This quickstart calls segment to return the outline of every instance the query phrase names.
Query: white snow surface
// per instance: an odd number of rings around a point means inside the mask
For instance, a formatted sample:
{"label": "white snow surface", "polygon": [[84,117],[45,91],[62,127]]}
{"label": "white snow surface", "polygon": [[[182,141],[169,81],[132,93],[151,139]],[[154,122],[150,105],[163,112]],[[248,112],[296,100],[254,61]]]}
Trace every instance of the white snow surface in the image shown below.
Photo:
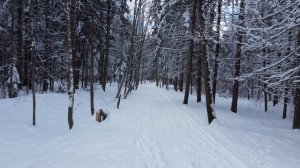
{"label": "white snow surface", "polygon": [[270,112],[264,113],[262,103],[243,99],[239,100],[238,114],[234,114],[229,111],[231,99],[218,97],[216,101],[216,112],[217,118],[212,124],[208,126],[204,102],[196,103],[195,95],[191,95],[188,105],[182,105],[183,95],[172,90],[168,91],[162,88],[157,88],[153,83],[140,85],[138,90],[129,95],[127,99],[121,101],[120,109],[116,109],[115,96],[116,86],[108,87],[105,93],[97,86],[95,94],[95,105],[96,109],[102,108],[109,113],[108,118],[102,123],[95,122],[95,116],[91,116],[89,109],[89,92],[85,90],[76,91],[75,97],[74,118],[75,123],[72,130],[68,130],[67,119],[68,94],[49,93],[45,94],[37,94],[37,126],[31,126],[32,114],[32,101],[31,96],[22,96],[17,98],[0,100],[0,168],[108,168],[254,168],[298,168],[300,164],[300,131],[291,129],[291,113],[286,121],[281,119],[281,108],[273,108]]}

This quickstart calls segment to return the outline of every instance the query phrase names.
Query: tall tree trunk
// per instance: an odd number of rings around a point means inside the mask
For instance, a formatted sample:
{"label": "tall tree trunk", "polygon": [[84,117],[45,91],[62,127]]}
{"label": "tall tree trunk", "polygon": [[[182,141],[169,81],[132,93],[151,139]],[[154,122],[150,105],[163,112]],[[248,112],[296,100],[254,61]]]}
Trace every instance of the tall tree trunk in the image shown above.
{"label": "tall tree trunk", "polygon": [[135,40],[136,31],[137,27],[137,21],[139,8],[138,3],[137,5],[138,0],[135,0],[134,5],[134,9],[133,14],[134,12],[133,19],[133,24],[130,39],[130,44],[128,52],[128,57],[126,65],[126,77],[124,93],[124,99],[126,99],[126,98],[131,91],[132,91],[134,82],[134,70],[135,66],[134,63],[135,47],[134,47],[136,43]]}
{"label": "tall tree trunk", "polygon": [[[197,67],[198,65],[197,70],[197,89],[196,87],[197,91],[196,91],[197,93],[197,102],[201,102],[201,98],[202,84],[202,61],[201,57],[199,56],[197,62]],[[202,53],[201,49],[199,55],[200,55],[201,55],[201,51]]]}
{"label": "tall tree trunk", "polygon": [[71,42],[73,59],[72,61],[73,71],[74,89],[75,92],[77,88],[78,90],[79,88],[79,78],[80,60],[79,51],[80,53],[80,48],[78,43],[80,40],[78,36],[77,38],[77,24],[76,15],[77,9],[76,5],[77,1],[75,0],[70,0],[73,1],[71,4],[70,22],[71,26],[71,37],[72,41]]}
{"label": "tall tree trunk", "polygon": [[[294,112],[293,125],[293,129],[300,129],[300,84],[299,82],[295,84],[297,85],[296,86],[294,100]],[[300,47],[300,30],[298,30],[298,47]],[[295,65],[300,65],[300,58],[298,57],[296,61],[297,61],[298,64]],[[300,71],[298,71],[297,76],[300,76]]]}
{"label": "tall tree trunk", "polygon": [[[183,80],[184,76],[183,72],[180,73],[179,86],[179,91],[182,92],[183,92]],[[183,70],[182,69],[182,71],[183,71]]]}
{"label": "tall tree trunk", "polygon": [[31,86],[33,102],[33,124],[35,127],[36,123],[36,106],[35,89],[35,59],[33,51],[34,46],[33,37],[33,2],[34,1],[30,0],[28,2],[29,9],[28,13],[29,17],[28,29],[29,33],[28,32],[29,38],[28,36],[30,45],[29,52],[29,53],[31,60],[31,64],[30,68],[31,72]]}
{"label": "tall tree trunk", "polygon": [[[93,5],[94,5],[91,1],[90,3],[90,10],[89,23],[89,27],[88,44],[88,51],[89,63],[90,73],[89,71],[90,77],[89,75],[90,79],[90,105],[91,115],[95,114],[94,113],[94,74],[94,60],[93,45],[94,27],[94,12]],[[105,86],[104,89],[105,91]]]}
{"label": "tall tree trunk", "polygon": [[81,51],[82,53],[81,48],[82,50],[81,45],[83,45],[79,42],[81,42],[79,38],[77,38],[81,36],[79,35],[77,36],[75,36],[75,41],[76,41],[74,45],[75,45],[75,51],[77,52],[74,52],[75,56],[74,61],[74,84],[75,90],[78,89],[79,89],[80,83],[80,70],[82,62],[80,61],[82,61],[81,56]]}
{"label": "tall tree trunk", "polygon": [[17,14],[18,12],[17,21],[18,19],[16,27],[17,31],[17,46],[16,44],[17,57],[18,61],[17,62],[17,67],[19,74],[21,84],[19,88],[20,89],[22,89],[23,84],[24,66],[24,56],[23,47],[24,49],[23,40],[23,0],[17,0],[15,1],[17,8]]}
{"label": "tall tree trunk", "polygon": [[189,47],[188,64],[188,65],[186,73],[186,78],[185,93],[184,97],[183,104],[188,104],[189,95],[189,91],[191,83],[192,73],[193,53],[194,49],[194,36],[195,32],[196,14],[196,10],[197,0],[194,0],[193,2],[193,6],[191,18],[191,21],[190,26],[191,24],[190,31]]}
{"label": "tall tree trunk", "polygon": [[107,79],[108,78],[107,75],[108,75],[107,73],[108,69],[109,53],[109,49],[110,45],[109,40],[110,42],[110,35],[111,19],[111,6],[112,0],[107,0],[107,12],[106,29],[106,36],[105,49],[104,66],[104,73],[103,86],[103,90],[105,91]]}
{"label": "tall tree trunk", "polygon": [[17,57],[16,56],[16,42],[15,42],[17,38],[16,26],[17,24],[17,14],[15,8],[16,10],[17,3],[16,5],[16,0],[13,0],[12,3],[12,7],[11,12],[12,18],[11,25],[10,30],[9,28],[11,38],[9,50],[10,54],[9,78],[8,89],[8,97],[11,98],[16,97],[14,89],[14,83],[13,79],[14,75],[14,70],[15,62]]}
{"label": "tall tree trunk", "polygon": [[[237,33],[238,37],[237,43],[236,46],[235,66],[234,71],[234,81],[232,94],[233,94],[232,98],[231,111],[235,113],[237,112],[238,97],[239,87],[239,82],[237,78],[240,76],[240,66],[242,51],[243,33],[243,31],[239,28]],[[244,25],[245,6],[245,0],[241,0],[240,3],[239,23],[239,27],[243,27]]]}
{"label": "tall tree trunk", "polygon": [[73,120],[73,115],[74,97],[74,93],[75,89],[74,86],[73,73],[74,75],[73,66],[73,55],[72,48],[71,29],[71,21],[70,16],[72,12],[71,9],[72,9],[71,6],[73,6],[74,0],[71,1],[72,4],[71,5],[69,0],[64,0],[65,9],[66,15],[66,39],[67,47],[68,63],[69,74],[68,89],[69,100],[68,111],[68,119],[69,129],[72,129],[74,123]]}
{"label": "tall tree trunk", "polygon": [[[300,88],[299,83],[295,90],[294,103],[294,112],[293,125],[293,129],[300,129]],[[299,71],[298,74],[299,75],[300,75]],[[299,62],[300,64],[300,61]]]}
{"label": "tall tree trunk", "polygon": [[[284,97],[284,103],[283,110],[282,119],[285,119],[287,116],[287,111],[288,99],[288,95],[289,89],[288,82],[285,82]],[[293,32],[289,31],[288,36],[288,42],[287,55],[289,55],[291,50],[290,46],[291,46],[292,37],[292,33]]]}
{"label": "tall tree trunk", "polygon": [[288,97],[288,87],[286,83],[285,87],[286,87],[284,90],[284,103],[283,112],[282,119],[285,119],[287,116],[287,111],[288,99],[287,95]]}
{"label": "tall tree trunk", "polygon": [[43,75],[43,88],[42,92],[47,92],[49,84],[49,81],[52,79],[49,79],[50,67],[50,52],[51,54],[50,47],[50,18],[49,20],[50,14],[50,4],[49,0],[46,0],[45,3],[45,28],[44,33],[45,35],[43,41],[44,39],[45,51],[45,69]]}
{"label": "tall tree trunk", "polygon": [[158,88],[159,84],[159,77],[160,79],[159,74],[159,63],[160,51],[160,47],[159,49],[160,45],[159,43],[157,50],[156,48],[154,63],[155,61],[155,66],[154,64],[155,68],[155,79],[156,85]]}
{"label": "tall tree trunk", "polygon": [[[264,92],[264,109],[266,113],[268,110],[268,95],[266,90],[265,89]],[[265,83],[264,85],[266,85]],[[266,87],[264,88],[266,89]]]}
{"label": "tall tree trunk", "polygon": [[174,83],[174,89],[177,93],[178,89],[178,78],[179,77],[175,76]]}
{"label": "tall tree trunk", "polygon": [[[263,83],[263,87],[264,99],[264,109],[266,113],[268,110],[268,99],[267,84],[265,83]],[[263,63],[263,67],[267,66],[266,65],[266,60],[264,60]],[[265,47],[263,50],[263,55],[265,55]],[[265,80],[265,76],[264,74],[264,78]]]}
{"label": "tall tree trunk", "polygon": [[275,94],[273,98],[273,107],[278,104],[278,91],[275,91]]}
{"label": "tall tree trunk", "polygon": [[[89,77],[90,91],[90,105],[91,115],[93,115],[95,110],[94,109],[94,77],[93,73],[94,69],[93,66],[94,68],[94,57],[92,49],[93,48],[92,46],[92,42],[89,42],[88,47],[88,52],[89,62],[90,60],[89,65],[89,69],[90,73]],[[90,39],[89,41],[91,41]]]}
{"label": "tall tree trunk", "polygon": [[141,77],[140,84],[143,84],[144,78],[144,73],[145,61],[143,57],[142,62],[141,73]]}
{"label": "tall tree trunk", "polygon": [[201,54],[200,56],[202,60],[203,74],[205,90],[206,98],[206,107],[207,111],[208,123],[209,124],[212,122],[215,117],[213,113],[214,113],[213,104],[213,97],[211,88],[210,83],[210,71],[208,62],[206,46],[205,29],[205,21],[204,10],[203,10],[206,0],[199,0],[198,3],[198,15],[200,27],[200,46]]}
{"label": "tall tree trunk", "polygon": [[[85,59],[84,67],[83,68],[85,72],[84,77],[84,88],[87,88],[89,77],[89,72],[88,59]],[[84,56],[86,56],[85,53]]]}
{"label": "tall tree trunk", "polygon": [[[143,64],[144,64],[144,62],[142,59],[143,52],[146,35],[146,32],[143,27],[144,25],[143,20],[144,22],[144,17],[141,22],[142,22],[141,29],[142,29],[141,34],[142,40],[141,38],[140,48],[138,53],[137,64],[136,72],[135,83],[135,89],[137,89],[139,84],[140,77],[141,75],[141,83],[143,79],[143,67],[144,65],[142,65],[142,69],[141,66],[141,61],[142,63]],[[146,10],[142,9],[142,13],[141,14],[143,18],[145,14],[145,11]],[[141,0],[139,3],[139,8],[141,8],[142,2]],[[145,27],[148,27],[148,23],[149,23],[148,21]]]}
{"label": "tall tree trunk", "polygon": [[222,0],[218,0],[218,10],[217,27],[217,37],[216,41],[217,41],[215,53],[214,71],[213,78],[213,84],[212,88],[213,92],[213,100],[215,104],[216,94],[217,79],[218,69],[218,59],[220,51],[220,33],[221,25],[220,27],[221,19],[221,14],[222,4]]}
{"label": "tall tree trunk", "polygon": [[168,59],[167,58],[169,57],[165,56],[165,83],[167,91],[169,88],[169,83],[168,70],[168,64],[167,66]]}
{"label": "tall tree trunk", "polygon": [[[100,29],[99,32],[100,36],[99,41],[99,47],[98,45],[100,52],[100,56],[98,64],[98,70],[100,75],[99,76],[99,82],[102,88],[103,91],[104,89],[104,81],[103,83],[104,77],[104,68],[105,52],[104,45],[105,39],[104,41],[105,37],[105,34],[103,29]],[[104,18],[103,10],[100,10],[99,13],[100,18]],[[103,20],[105,19],[101,19],[100,22],[100,23],[104,25],[104,21]]]}

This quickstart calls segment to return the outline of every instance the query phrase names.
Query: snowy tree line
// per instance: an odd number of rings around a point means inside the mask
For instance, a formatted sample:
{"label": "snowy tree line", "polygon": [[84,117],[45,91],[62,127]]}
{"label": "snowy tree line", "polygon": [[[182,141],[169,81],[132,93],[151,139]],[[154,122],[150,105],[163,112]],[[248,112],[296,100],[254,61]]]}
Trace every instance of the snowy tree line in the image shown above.
{"label": "snowy tree line", "polygon": [[97,1],[85,0],[32,0],[28,1],[20,0],[0,0],[0,80],[1,98],[15,97],[23,91],[28,94],[31,89],[33,97],[36,92],[69,92],[69,125],[71,130],[73,123],[72,115],[75,89],[89,88],[90,94],[90,111],[94,115],[94,94],[93,89],[96,82],[105,90],[107,82],[118,82],[118,88],[116,99],[119,108],[121,99],[126,98],[143,80],[152,80],[159,86],[169,89],[171,84],[175,91],[184,92],[183,104],[188,104],[190,95],[195,90],[198,102],[202,101],[201,92],[205,93],[208,123],[212,122],[215,117],[214,112],[214,106],[217,95],[232,97],[231,112],[238,112],[238,98],[243,97],[264,101],[264,111],[269,111],[268,102],[272,101],[275,107],[279,101],[283,101],[282,118],[286,118],[289,107],[293,113],[293,128],[300,128],[300,58],[299,54],[300,38],[300,0],[294,0],[134,0],[101,0]]}
{"label": "snowy tree line", "polygon": [[183,104],[188,104],[189,95],[194,87],[197,95],[197,102],[201,101],[201,91],[203,87],[206,96],[207,110],[209,124],[213,119],[213,105],[216,99],[216,93],[232,97],[231,111],[237,113],[238,97],[246,97],[264,101],[264,111],[268,111],[268,102],[273,100],[273,106],[277,105],[279,101],[283,101],[282,118],[286,119],[289,104],[294,117],[293,128],[299,128],[299,104],[299,96],[300,58],[299,54],[300,36],[300,17],[299,0],[289,0],[285,1],[279,0],[193,0],[178,1],[174,0],[163,0],[153,4],[154,31],[151,37],[155,47],[153,61],[153,77],[159,86],[159,80],[167,89],[169,84],[173,84],[175,89],[185,93]]}

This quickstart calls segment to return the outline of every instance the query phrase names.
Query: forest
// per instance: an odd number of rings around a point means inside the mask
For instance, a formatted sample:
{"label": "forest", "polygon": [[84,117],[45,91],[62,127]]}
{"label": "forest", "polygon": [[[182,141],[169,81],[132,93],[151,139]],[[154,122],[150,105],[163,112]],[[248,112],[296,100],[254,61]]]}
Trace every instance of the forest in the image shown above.
{"label": "forest", "polygon": [[[273,101],[273,106],[277,105],[279,101],[284,101],[284,106],[282,110],[282,118],[286,119],[288,104],[294,104],[294,111],[293,128],[300,128],[300,92],[299,88],[300,64],[299,48],[300,42],[300,21],[299,0],[235,0],[158,0],[154,1],[138,0],[129,1],[123,0],[108,0],[104,1],[74,0],[67,1],[53,0],[1,0],[0,20],[0,77],[1,99],[17,97],[21,90],[35,97],[35,93],[58,92],[68,92],[70,101],[68,109],[70,130],[72,126],[72,119],[74,92],[80,88],[90,88],[90,112],[94,114],[94,94],[93,88],[96,83],[101,85],[104,92],[108,82],[118,82],[118,92],[116,96],[119,100],[127,97],[129,93],[137,89],[140,82],[147,80],[155,81],[156,85],[168,89],[170,85],[174,86],[175,91],[184,92],[183,104],[188,104],[190,92],[195,88],[197,96],[197,102],[201,102],[201,92],[205,93],[207,112],[209,124],[214,120],[213,105],[217,93],[225,93],[232,97],[231,112],[238,113],[237,105],[239,96],[251,99],[263,99],[265,103],[264,110],[268,111],[268,101]],[[35,100],[33,99],[33,114],[35,114]],[[33,125],[35,124],[35,117],[33,116]]]}
{"label": "forest", "polygon": [[[28,131],[28,135],[36,136],[42,134],[46,141],[59,130],[67,128],[70,133],[64,132],[58,135],[63,139],[69,134],[73,140],[78,138],[78,144],[85,142],[94,142],[92,134],[84,134],[90,141],[80,139],[79,130],[86,126],[93,128],[95,135],[99,128],[92,124],[89,117],[97,115],[104,109],[106,121],[100,126],[111,131],[101,134],[111,138],[112,152],[114,143],[119,145],[131,142],[131,135],[136,135],[135,140],[137,151],[144,163],[137,162],[135,167],[165,168],[170,167],[185,167],[183,162],[177,161],[167,154],[170,150],[165,149],[167,141],[158,138],[164,135],[175,136],[173,146],[191,145],[174,154],[188,153],[194,157],[182,156],[183,160],[195,159],[189,167],[223,167],[252,167],[295,167],[295,160],[286,160],[281,164],[267,159],[269,143],[275,152],[270,157],[275,160],[290,155],[299,156],[299,143],[295,143],[299,137],[300,121],[300,0],[0,0],[0,116],[0,131],[8,130],[0,133],[0,146],[6,146],[16,128],[7,126],[22,123],[20,127]],[[262,155],[263,162],[251,155],[252,163],[235,156],[236,150],[228,138],[233,138],[244,151],[251,153],[251,145]],[[211,165],[213,158],[207,162],[195,158],[207,155],[196,155],[194,150],[205,151],[210,154],[222,153],[216,157],[222,160],[219,165]],[[122,131],[115,133],[113,127],[122,130],[121,123],[128,125],[120,116],[125,116],[130,124],[123,128],[129,134],[124,136]],[[259,129],[259,124],[269,124],[263,130],[267,129],[271,135],[263,139],[265,132]],[[81,165],[71,161],[57,167],[77,167]],[[52,125],[55,129],[47,135],[41,130],[47,131],[46,123]],[[239,139],[238,131],[249,134],[247,139]],[[21,166],[22,159],[17,167],[39,167],[37,163]],[[111,136],[120,136],[129,140],[120,142]],[[57,129],[55,121],[68,124]],[[113,162],[103,167],[121,167]],[[53,147],[61,142],[58,138],[53,140]],[[45,167],[52,167],[50,162],[42,161]],[[198,140],[211,147],[202,149],[201,144]],[[54,163],[61,163],[57,156],[52,158]],[[271,137],[276,137],[281,140],[273,142]],[[287,148],[281,149],[285,142],[289,144]],[[132,133],[138,126],[139,130],[137,134]],[[73,146],[64,146],[63,149],[71,149]],[[0,159],[6,168],[8,163]],[[192,140],[182,138],[191,136]],[[103,137],[99,134],[103,146]],[[20,151],[17,146],[13,151]],[[249,146],[248,139],[253,140]],[[159,132],[163,127],[167,130]],[[121,151],[124,146],[118,146]],[[287,151],[281,155],[281,150]],[[18,155],[8,157],[12,159]],[[75,148],[78,152],[83,150]]]}
{"label": "forest", "polygon": [[[285,101],[282,111],[282,119],[286,118],[288,103],[293,101],[294,107],[293,128],[300,128],[300,66],[299,46],[300,42],[300,0],[235,0],[228,1],[216,0],[155,0],[151,1],[141,0],[128,1],[124,0],[91,1],[87,0],[76,1],[44,0],[2,0],[1,5],[0,16],[0,77],[1,99],[17,97],[20,91],[31,92],[33,98],[36,92],[41,93],[58,91],[69,93],[68,119],[70,130],[73,124],[72,114],[73,110],[74,92],[81,87],[90,89],[90,109],[92,116],[94,112],[94,83],[100,84],[105,92],[107,82],[118,82],[118,92],[116,96],[119,100],[124,99],[144,80],[156,81],[156,85],[169,89],[169,85],[174,85],[175,91],[184,92],[183,104],[188,104],[190,91],[195,88],[197,96],[197,102],[201,102],[201,92],[205,93],[208,121],[212,122],[214,118],[212,105],[216,98],[216,93],[225,93],[232,96],[231,112],[238,113],[237,105],[239,96],[251,99],[264,99],[265,105],[263,110],[268,111],[268,101],[273,101],[273,106],[277,105],[279,100]],[[33,99],[33,115],[35,115],[35,98]],[[59,86],[59,90],[55,90],[55,85]],[[35,125],[35,116],[33,116],[33,125]]]}
{"label": "forest", "polygon": [[225,92],[229,91],[232,95],[231,112],[237,112],[238,95],[250,98],[264,99],[266,103],[264,109],[268,111],[267,101],[273,101],[274,107],[280,98],[285,102],[282,118],[286,118],[288,99],[293,96],[294,106],[294,121],[293,128],[300,128],[299,93],[299,50],[300,37],[299,30],[300,16],[298,0],[282,1],[278,0],[268,1],[252,1],[248,3],[244,0],[223,2],[222,0],[200,1],[194,0],[178,1],[134,1],[131,12],[125,0],[113,1],[112,0],[95,2],[91,1],[55,1],[31,0],[27,1],[7,0],[1,3],[1,77],[1,98],[16,97],[19,91],[26,89],[27,95],[30,89],[33,97],[38,92],[54,91],[54,84],[59,83],[60,87],[67,86],[70,104],[68,111],[70,127],[72,129],[72,109],[75,90],[81,87],[91,87],[91,113],[94,114],[93,85],[97,81],[105,91],[107,81],[119,82],[119,91],[117,97],[121,100],[121,91],[124,87],[124,98],[144,80],[155,80],[157,86],[162,85],[168,89],[169,85],[174,85],[174,89],[185,93],[183,104],[188,104],[190,88],[196,87],[197,101],[201,101],[201,91],[203,87],[206,97],[208,119],[209,123],[214,119],[212,104],[217,92]]}

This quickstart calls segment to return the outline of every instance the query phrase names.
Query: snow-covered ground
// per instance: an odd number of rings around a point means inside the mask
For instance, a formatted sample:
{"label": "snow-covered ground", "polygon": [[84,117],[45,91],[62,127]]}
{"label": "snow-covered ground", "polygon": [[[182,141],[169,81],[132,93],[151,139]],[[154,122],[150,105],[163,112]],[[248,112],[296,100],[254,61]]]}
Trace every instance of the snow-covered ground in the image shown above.
{"label": "snow-covered ground", "polygon": [[195,96],[191,95],[189,105],[182,105],[183,93],[177,93],[172,90],[168,91],[161,88],[157,88],[152,84],[144,84],[125,100],[121,101],[120,109],[116,110],[115,95],[116,87],[108,87],[106,94],[97,87],[95,95],[95,109],[103,108],[110,116],[102,123],[95,122],[95,116],[91,116],[89,110],[89,92],[82,90],[76,92],[75,98],[74,127],[70,132],[67,123],[67,110],[68,98],[66,94],[37,94],[37,123],[35,127],[31,126],[31,96],[24,96],[13,99],[0,100],[0,168],[92,168],[96,167],[107,168],[212,168],[216,167],[223,168],[257,168],[261,167],[274,168],[298,168],[300,164],[300,131],[291,129],[291,119],[281,120],[281,108],[275,108],[264,114],[262,103],[240,99],[239,102],[238,115],[230,112],[230,99],[218,98],[216,102],[216,111],[217,119],[208,127],[204,103],[195,103]]}

